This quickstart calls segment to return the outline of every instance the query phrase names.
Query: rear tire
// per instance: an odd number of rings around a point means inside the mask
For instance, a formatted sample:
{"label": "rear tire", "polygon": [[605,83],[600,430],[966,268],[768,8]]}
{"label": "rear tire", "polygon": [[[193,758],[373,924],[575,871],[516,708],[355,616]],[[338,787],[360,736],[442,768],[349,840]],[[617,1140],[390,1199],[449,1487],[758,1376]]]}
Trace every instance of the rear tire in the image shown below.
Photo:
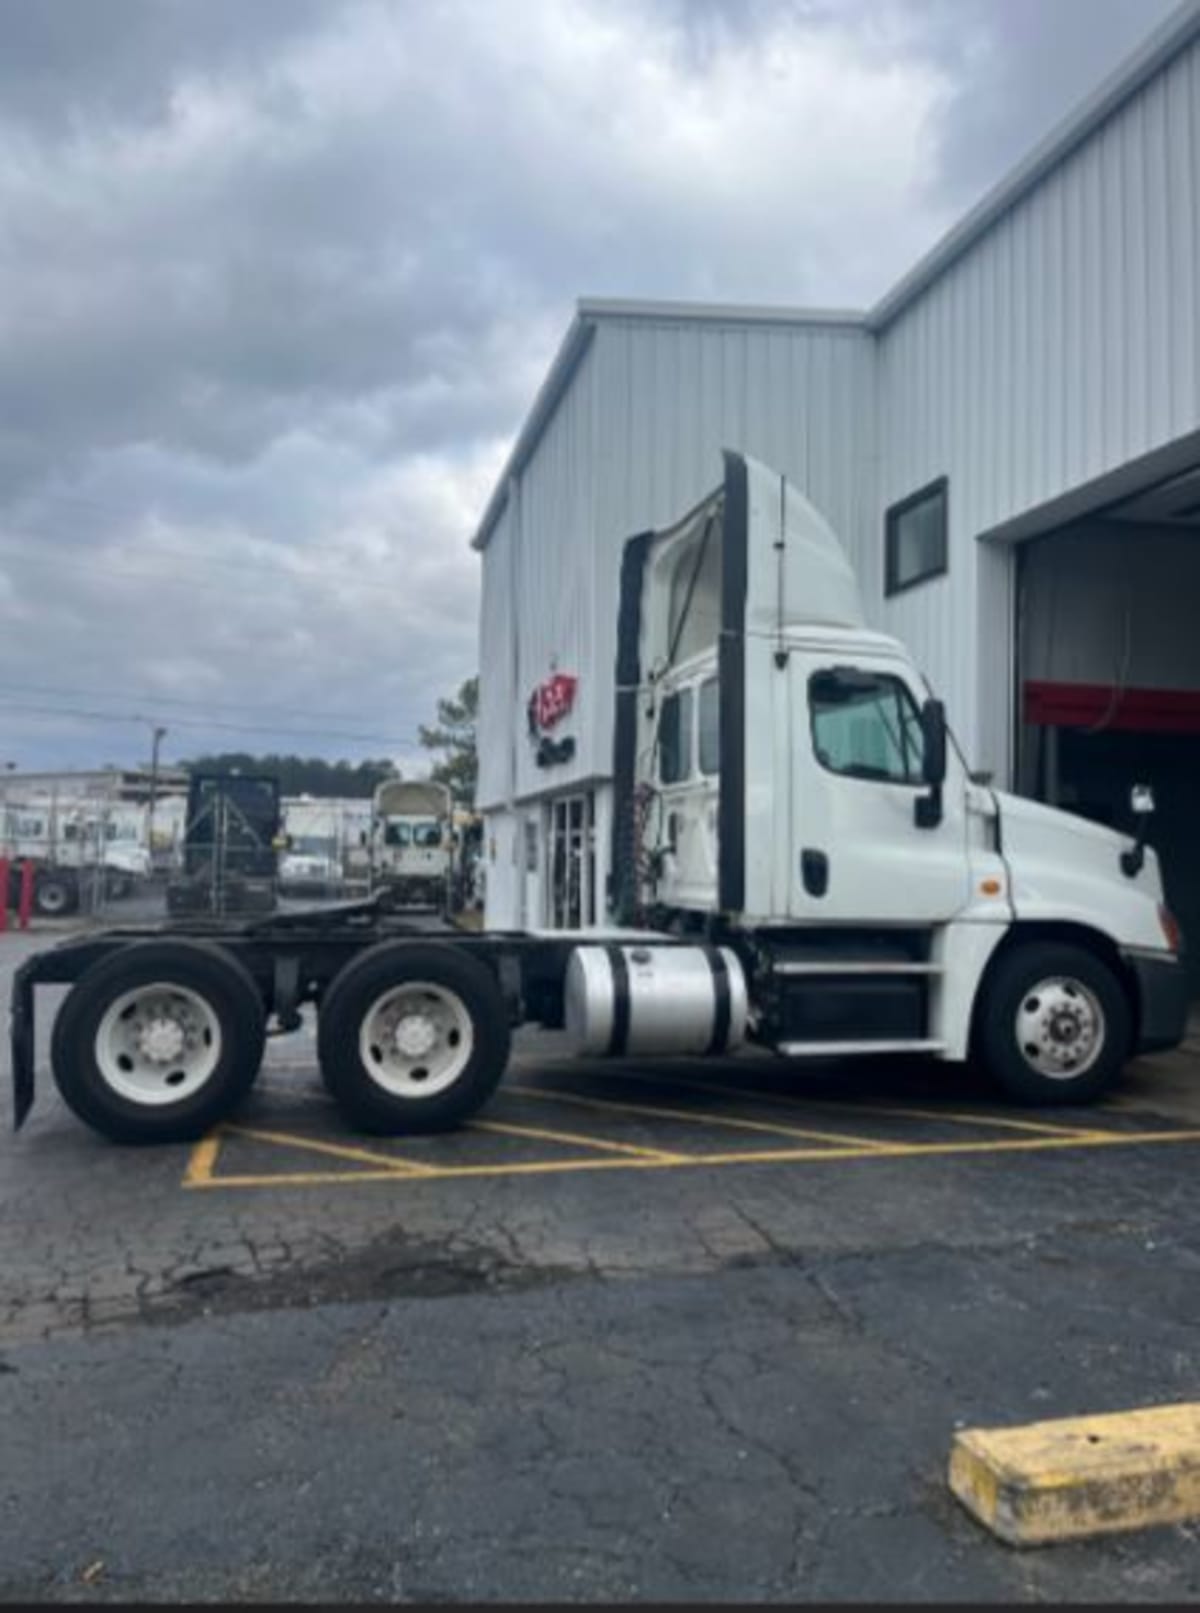
{"label": "rear tire", "polygon": [[114,1141],[131,1143],[187,1141],[203,1135],[247,1094],[263,1056],[266,1015],[261,997],[249,972],[234,958],[207,944],[181,941],[151,941],[129,945],[92,966],[73,987],[54,1022],[51,1056],[54,1079],[66,1103],[81,1120]]}
{"label": "rear tire", "polygon": [[1024,1104],[1042,1105],[1093,1103],[1116,1083],[1132,1047],[1132,1018],[1126,995],[1112,970],[1087,950],[1067,944],[1038,942],[1018,947],[1000,959],[986,984],[975,1032],[975,1050],[983,1066],[1009,1096]]}
{"label": "rear tire", "polygon": [[318,1025],[318,1053],[324,1083],[345,1115],[359,1129],[378,1134],[426,1134],[454,1129],[489,1100],[503,1076],[510,1050],[510,1028],[504,999],[495,977],[485,965],[447,945],[383,942],[351,962],[335,980],[320,1006]]}

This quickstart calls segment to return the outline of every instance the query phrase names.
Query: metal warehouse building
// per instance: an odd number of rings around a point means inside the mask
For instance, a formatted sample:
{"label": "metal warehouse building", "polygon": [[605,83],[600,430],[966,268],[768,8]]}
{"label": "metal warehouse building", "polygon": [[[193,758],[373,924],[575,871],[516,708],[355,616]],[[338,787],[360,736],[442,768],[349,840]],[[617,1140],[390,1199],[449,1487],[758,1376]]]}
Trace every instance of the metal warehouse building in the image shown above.
{"label": "metal warehouse building", "polygon": [[628,536],[672,521],[721,481],[723,447],[739,448],[784,472],[828,517],[853,559],[873,624],[907,642],[942,697],[971,764],[1006,785],[1124,827],[1131,781],[1152,781],[1160,804],[1154,834],[1183,925],[1200,936],[1200,313],[1200,0],[1191,0],[876,305],[865,312],[582,301],[474,536],[483,564],[479,805],[487,816],[487,921],[493,925],[569,927],[604,921],[609,856],[617,594],[621,550]]}

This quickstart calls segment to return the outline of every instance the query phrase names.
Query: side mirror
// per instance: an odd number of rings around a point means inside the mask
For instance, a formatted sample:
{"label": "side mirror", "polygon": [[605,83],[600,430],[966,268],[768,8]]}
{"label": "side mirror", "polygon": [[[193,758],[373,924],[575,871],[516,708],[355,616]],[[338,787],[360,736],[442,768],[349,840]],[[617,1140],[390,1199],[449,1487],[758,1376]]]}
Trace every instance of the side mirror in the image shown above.
{"label": "side mirror", "polygon": [[932,698],[925,701],[921,709],[920,720],[923,743],[922,774],[923,781],[928,787],[928,795],[918,796],[914,802],[914,822],[918,828],[930,830],[938,828],[943,819],[943,804],[942,787],[946,776],[947,756],[947,733],[944,704]]}
{"label": "side mirror", "polygon": [[939,787],[945,782],[947,763],[947,733],[944,703],[932,698],[925,701],[921,709],[921,726],[923,742],[923,759],[922,774],[924,782],[931,787]]}

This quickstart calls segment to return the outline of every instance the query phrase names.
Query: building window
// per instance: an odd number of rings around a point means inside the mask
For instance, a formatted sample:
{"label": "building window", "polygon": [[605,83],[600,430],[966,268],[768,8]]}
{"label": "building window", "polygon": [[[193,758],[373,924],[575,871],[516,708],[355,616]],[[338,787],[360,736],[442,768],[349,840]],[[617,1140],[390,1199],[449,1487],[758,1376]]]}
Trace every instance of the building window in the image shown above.
{"label": "building window", "polygon": [[662,707],[659,732],[660,752],[660,780],[665,785],[679,783],[689,777],[691,772],[692,728],[692,690],[687,688],[665,698]]}
{"label": "building window", "polygon": [[889,596],[946,572],[948,564],[948,480],[943,477],[889,508],[885,516],[885,541],[886,559],[885,592]]}

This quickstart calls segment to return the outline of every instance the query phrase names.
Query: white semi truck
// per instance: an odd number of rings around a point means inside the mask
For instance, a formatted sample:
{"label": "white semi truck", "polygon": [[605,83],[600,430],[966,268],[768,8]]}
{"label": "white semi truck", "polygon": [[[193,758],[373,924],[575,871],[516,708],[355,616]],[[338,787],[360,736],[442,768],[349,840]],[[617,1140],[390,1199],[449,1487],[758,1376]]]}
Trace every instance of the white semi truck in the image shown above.
{"label": "white semi truck", "polygon": [[1085,1103],[1105,1093],[1133,1054],[1179,1043],[1186,1023],[1187,984],[1146,821],[1134,839],[975,782],[949,734],[942,706],[900,643],[865,627],[854,577],[838,542],[818,512],[773,470],[729,452],[722,485],[671,529],[631,539],[621,562],[614,763],[612,927],[573,933],[424,930],[376,900],[308,913],[92,935],[38,955],[18,970],[11,1000],[16,1123],[33,1103],[34,990],[42,982],[72,984],[54,1027],[51,1067],[64,1099],[85,1121],[116,1139],[191,1138],[227,1114],[254,1082],[266,1032],[295,1029],[303,1002],[317,1004],[319,1065],[329,1092],[356,1125],[380,1133],[424,1133],[456,1126],[486,1102],[503,1076],[514,1025],[565,1026],[585,1054],[725,1056],[749,1041],[795,1061],[910,1052],[953,1062],[975,1057],[1016,1101]]}
{"label": "white semi truck", "polygon": [[448,907],[452,861],[452,794],[446,786],[431,780],[381,782],[374,793],[371,832],[371,874],[373,887],[387,892],[396,907],[441,912]]}

